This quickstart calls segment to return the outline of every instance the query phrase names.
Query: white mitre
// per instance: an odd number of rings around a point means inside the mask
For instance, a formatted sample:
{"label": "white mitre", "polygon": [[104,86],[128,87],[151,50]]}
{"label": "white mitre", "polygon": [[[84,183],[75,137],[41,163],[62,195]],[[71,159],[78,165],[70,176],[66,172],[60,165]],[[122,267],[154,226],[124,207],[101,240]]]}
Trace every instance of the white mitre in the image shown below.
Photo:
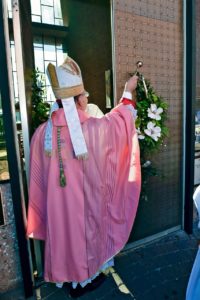
{"label": "white mitre", "polygon": [[62,65],[57,67],[50,63],[47,68],[47,72],[54,94],[57,99],[61,99],[63,106],[67,123],[69,130],[70,136],[75,154],[78,159],[83,158],[87,158],[88,154],[87,148],[83,134],[74,99],[74,97],[84,92],[84,88],[80,69],[77,63],[73,59],[68,56]]}

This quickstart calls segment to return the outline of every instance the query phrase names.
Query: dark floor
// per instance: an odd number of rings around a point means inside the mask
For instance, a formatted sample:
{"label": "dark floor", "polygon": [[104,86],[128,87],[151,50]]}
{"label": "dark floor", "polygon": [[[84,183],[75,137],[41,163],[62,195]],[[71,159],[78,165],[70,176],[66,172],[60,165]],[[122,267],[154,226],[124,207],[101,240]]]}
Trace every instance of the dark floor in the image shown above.
{"label": "dark floor", "polygon": [[[103,284],[95,290],[86,294],[81,297],[82,300],[104,300],[117,299],[158,300],[184,300],[188,280],[197,250],[200,234],[198,230],[195,230],[193,235],[188,235],[182,231],[176,232],[149,244],[132,250],[129,250],[118,255],[115,260],[115,270],[131,293],[132,294],[125,294],[120,291],[111,274],[109,274]],[[36,299],[45,299],[52,300],[69,299],[68,294],[68,288],[66,284],[62,289],[56,288],[54,284],[45,284],[37,291],[42,297]],[[0,298],[3,300],[20,300],[24,298],[16,295],[14,297]]]}

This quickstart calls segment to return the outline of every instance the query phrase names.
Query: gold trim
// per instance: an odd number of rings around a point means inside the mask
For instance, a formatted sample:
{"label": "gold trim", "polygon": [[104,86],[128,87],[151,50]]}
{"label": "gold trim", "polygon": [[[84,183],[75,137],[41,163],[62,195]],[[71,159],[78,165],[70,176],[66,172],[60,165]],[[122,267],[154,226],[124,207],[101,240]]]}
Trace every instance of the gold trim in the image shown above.
{"label": "gold trim", "polygon": [[58,99],[62,99],[76,96],[80,94],[84,91],[84,87],[81,83],[81,85],[73,86],[73,87],[57,88],[53,88],[54,93],[56,98]]}
{"label": "gold trim", "polygon": [[55,67],[52,63],[49,63],[47,68],[48,70],[51,83],[53,89],[55,88],[59,88],[59,84],[56,72]]}

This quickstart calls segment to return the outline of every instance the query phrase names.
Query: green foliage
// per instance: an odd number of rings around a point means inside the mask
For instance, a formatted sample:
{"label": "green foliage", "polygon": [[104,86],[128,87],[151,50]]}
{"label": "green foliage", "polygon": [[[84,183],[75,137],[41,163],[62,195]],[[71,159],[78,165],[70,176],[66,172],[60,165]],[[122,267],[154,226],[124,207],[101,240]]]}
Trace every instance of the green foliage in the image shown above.
{"label": "green foliage", "polygon": [[146,189],[148,181],[151,176],[160,176],[159,171],[154,167],[149,159],[153,154],[160,150],[164,143],[164,139],[168,136],[169,132],[168,128],[165,124],[167,118],[167,114],[168,104],[164,101],[162,97],[157,95],[149,81],[145,81],[148,93],[146,94],[144,85],[142,79],[142,74],[138,73],[139,78],[137,87],[136,91],[137,95],[137,112],[136,127],[138,132],[138,136],[140,145],[141,158],[142,174],[142,191],[141,198],[147,199]]}
{"label": "green foliage", "polygon": [[32,120],[31,133],[33,134],[36,129],[41,123],[45,122],[48,118],[49,111],[50,105],[46,102],[44,100],[45,93],[44,88],[44,80],[41,73],[40,73],[38,69],[32,71],[32,95],[31,100],[32,98]]}

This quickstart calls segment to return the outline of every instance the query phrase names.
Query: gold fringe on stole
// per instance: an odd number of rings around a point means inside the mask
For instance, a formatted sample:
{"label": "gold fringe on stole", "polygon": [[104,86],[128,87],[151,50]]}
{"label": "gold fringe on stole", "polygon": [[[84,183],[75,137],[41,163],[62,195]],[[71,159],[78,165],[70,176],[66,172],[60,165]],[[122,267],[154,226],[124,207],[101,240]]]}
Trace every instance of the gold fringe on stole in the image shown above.
{"label": "gold fringe on stole", "polygon": [[84,153],[86,154],[82,154],[75,157],[79,160],[84,160],[88,159],[88,153]]}
{"label": "gold fringe on stole", "polygon": [[46,156],[51,157],[52,153],[53,152],[49,151],[46,150],[44,151]]}

